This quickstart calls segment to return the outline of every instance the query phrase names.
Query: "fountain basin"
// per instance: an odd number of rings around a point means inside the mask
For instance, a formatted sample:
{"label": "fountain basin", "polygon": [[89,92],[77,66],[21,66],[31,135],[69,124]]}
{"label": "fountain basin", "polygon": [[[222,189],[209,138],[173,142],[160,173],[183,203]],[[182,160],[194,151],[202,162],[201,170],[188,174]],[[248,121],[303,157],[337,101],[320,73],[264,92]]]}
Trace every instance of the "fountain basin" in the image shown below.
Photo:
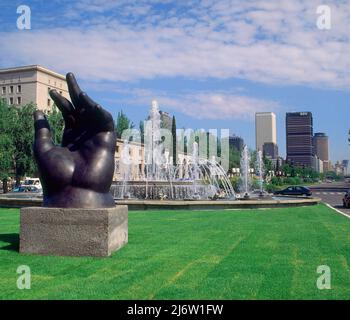
{"label": "fountain basin", "polygon": [[[217,201],[203,200],[198,201],[196,200],[187,201],[179,200],[139,200],[129,199],[117,200],[115,204],[122,205],[128,205],[130,210],[156,210],[160,209],[177,210],[215,210],[219,209],[226,210],[234,210],[268,208],[286,207],[307,206],[316,205],[321,202],[321,198],[301,197],[285,197],[281,196],[277,197],[274,196],[269,199],[263,199],[259,198],[247,200],[215,200]],[[42,199],[38,198],[33,199],[19,198],[8,198],[4,196],[0,196],[0,207],[9,207],[16,208],[36,206],[42,206]]]}
{"label": "fountain basin", "polygon": [[218,190],[215,186],[199,181],[194,182],[189,180],[182,180],[178,181],[172,181],[172,184],[167,181],[127,181],[127,183],[121,182],[114,182],[111,187],[111,191],[110,191],[116,200],[121,200],[125,199],[125,193],[130,194],[133,199],[137,199],[168,200],[172,199],[183,200],[208,200],[214,197]]}
{"label": "fountain basin", "polygon": [[272,197],[268,199],[263,199],[259,198],[247,200],[218,200],[214,201],[208,200],[202,200],[198,201],[194,200],[187,201],[181,200],[119,200],[115,203],[122,205],[128,205],[130,210],[172,210],[216,210],[220,209],[225,210],[237,210],[248,209],[271,208],[285,207],[306,206],[316,205],[321,202],[321,198],[312,198],[304,197],[296,198]]}

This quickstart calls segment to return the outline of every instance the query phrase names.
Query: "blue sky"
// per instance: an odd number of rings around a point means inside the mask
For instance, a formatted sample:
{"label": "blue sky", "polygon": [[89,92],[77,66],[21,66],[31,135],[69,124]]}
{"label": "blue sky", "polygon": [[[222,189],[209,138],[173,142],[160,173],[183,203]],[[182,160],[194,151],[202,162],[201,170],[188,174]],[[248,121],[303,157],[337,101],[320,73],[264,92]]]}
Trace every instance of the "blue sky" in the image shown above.
{"label": "blue sky", "polygon": [[[226,0],[193,0],[185,1],[151,0],[125,1],[98,0],[70,1],[61,0],[43,1],[17,1],[3,0],[0,4],[0,67],[39,64],[63,73],[70,71],[75,72],[83,87],[93,98],[102,104],[116,116],[120,108],[137,124],[146,117],[152,99],[157,99],[162,110],[167,111],[177,117],[178,127],[230,129],[231,132],[242,136],[250,147],[255,147],[254,113],[261,111],[272,111],[277,114],[278,142],[281,154],[285,156],[285,113],[289,111],[312,111],[315,132],[326,132],[330,138],[330,154],[332,161],[350,158],[347,134],[349,127],[350,75],[350,5],[349,1],[326,1],[331,9],[332,26],[330,30],[317,29],[317,7],[324,3],[317,0],[248,1]],[[25,4],[31,8],[31,30],[17,30],[17,5]]]}

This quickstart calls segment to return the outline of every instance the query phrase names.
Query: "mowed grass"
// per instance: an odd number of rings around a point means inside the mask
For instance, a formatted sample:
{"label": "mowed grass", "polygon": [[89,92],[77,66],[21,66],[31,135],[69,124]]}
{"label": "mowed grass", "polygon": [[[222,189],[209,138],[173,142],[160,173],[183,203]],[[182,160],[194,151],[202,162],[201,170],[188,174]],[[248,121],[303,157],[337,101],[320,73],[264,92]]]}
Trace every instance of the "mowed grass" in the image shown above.
{"label": "mowed grass", "polygon": [[[87,258],[47,257],[31,255],[19,255],[18,249],[19,209],[0,209],[0,299],[350,299],[350,220],[323,205],[309,207],[238,211],[150,211],[129,213],[129,244],[109,258]],[[32,281],[31,290],[18,290],[16,284],[18,275],[15,270],[22,264],[31,267]],[[321,275],[316,272],[319,265],[328,265],[331,269],[331,290],[318,290],[316,284],[317,278]]]}

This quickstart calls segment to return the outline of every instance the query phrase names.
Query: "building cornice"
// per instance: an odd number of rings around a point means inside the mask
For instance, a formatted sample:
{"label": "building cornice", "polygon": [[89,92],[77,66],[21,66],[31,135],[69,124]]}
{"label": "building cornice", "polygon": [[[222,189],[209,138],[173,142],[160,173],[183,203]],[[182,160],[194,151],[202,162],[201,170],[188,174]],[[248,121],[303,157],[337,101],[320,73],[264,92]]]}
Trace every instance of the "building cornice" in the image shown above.
{"label": "building cornice", "polygon": [[63,76],[63,75],[43,67],[39,65],[32,65],[28,66],[23,66],[19,67],[7,68],[0,69],[0,76],[1,74],[10,73],[24,72],[28,71],[40,71],[49,75],[53,76],[62,80],[66,80],[65,76]]}

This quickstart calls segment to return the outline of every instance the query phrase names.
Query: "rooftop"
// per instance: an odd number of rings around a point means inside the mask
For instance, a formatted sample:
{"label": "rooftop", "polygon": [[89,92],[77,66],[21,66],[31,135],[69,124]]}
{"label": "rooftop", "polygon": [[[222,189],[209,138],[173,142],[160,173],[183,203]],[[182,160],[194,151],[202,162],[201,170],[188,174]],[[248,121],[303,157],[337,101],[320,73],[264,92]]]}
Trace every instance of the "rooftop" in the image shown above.
{"label": "rooftop", "polygon": [[13,67],[8,68],[4,68],[0,69],[0,75],[2,74],[9,73],[13,73],[29,71],[40,71],[50,75],[54,76],[63,80],[65,80],[65,76],[56,72],[39,65],[31,65],[27,66]]}

